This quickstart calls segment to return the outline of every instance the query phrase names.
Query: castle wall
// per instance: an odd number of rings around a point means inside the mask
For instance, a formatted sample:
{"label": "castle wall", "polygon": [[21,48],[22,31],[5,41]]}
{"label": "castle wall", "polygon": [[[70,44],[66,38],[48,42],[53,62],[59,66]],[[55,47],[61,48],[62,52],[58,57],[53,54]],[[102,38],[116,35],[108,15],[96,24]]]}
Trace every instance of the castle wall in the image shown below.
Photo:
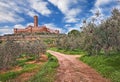
{"label": "castle wall", "polygon": [[36,33],[41,32],[45,32],[52,33],[59,34],[59,30],[54,30],[50,29],[45,26],[38,27],[38,17],[36,16],[34,16],[34,26],[28,26],[27,28],[23,29],[19,29],[15,28],[14,30],[14,34],[28,33],[35,33],[38,32]]}

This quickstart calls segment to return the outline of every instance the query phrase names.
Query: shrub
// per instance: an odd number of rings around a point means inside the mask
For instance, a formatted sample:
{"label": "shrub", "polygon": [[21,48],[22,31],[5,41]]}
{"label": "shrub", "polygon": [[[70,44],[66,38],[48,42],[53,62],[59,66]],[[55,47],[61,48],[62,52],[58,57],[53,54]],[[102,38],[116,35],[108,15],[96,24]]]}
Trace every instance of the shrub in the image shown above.
{"label": "shrub", "polygon": [[29,56],[35,57],[36,60],[39,60],[41,54],[44,54],[46,51],[46,46],[43,42],[39,40],[28,42],[22,42],[24,43],[20,42],[16,42],[9,40],[8,41],[4,42],[6,43],[0,44],[0,68],[2,69],[4,69],[2,68],[7,69],[16,64],[16,60],[19,56],[20,58],[20,55],[24,54],[28,56],[26,57],[31,57]]}
{"label": "shrub", "polygon": [[22,53],[26,54],[28,56],[32,56],[30,55],[35,56],[35,58],[37,61],[40,57],[40,55],[45,53],[47,48],[45,44],[41,41],[39,40],[34,40],[36,41],[26,42],[21,45],[23,46]]}
{"label": "shrub", "polygon": [[2,42],[2,40],[0,40],[0,45]]}
{"label": "shrub", "polygon": [[17,57],[21,54],[21,46],[19,44],[9,40],[9,42],[8,40],[5,44],[1,44],[0,47],[0,68],[4,68],[5,69],[9,68],[16,63],[17,62],[15,62]]}

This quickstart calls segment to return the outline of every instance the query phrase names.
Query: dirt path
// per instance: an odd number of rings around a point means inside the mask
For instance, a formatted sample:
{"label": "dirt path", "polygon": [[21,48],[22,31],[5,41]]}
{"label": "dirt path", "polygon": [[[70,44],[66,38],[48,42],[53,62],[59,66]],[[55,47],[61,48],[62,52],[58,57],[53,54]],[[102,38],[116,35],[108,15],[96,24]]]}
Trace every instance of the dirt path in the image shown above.
{"label": "dirt path", "polygon": [[76,59],[76,57],[77,57],[79,56],[71,55],[65,55],[58,52],[53,52],[55,51],[48,50],[48,52],[57,57],[59,61],[60,66],[59,67],[57,71],[58,71],[57,75],[56,76],[56,81],[54,82],[110,82],[110,81],[102,77],[93,69],[87,65],[83,63],[83,62]]}

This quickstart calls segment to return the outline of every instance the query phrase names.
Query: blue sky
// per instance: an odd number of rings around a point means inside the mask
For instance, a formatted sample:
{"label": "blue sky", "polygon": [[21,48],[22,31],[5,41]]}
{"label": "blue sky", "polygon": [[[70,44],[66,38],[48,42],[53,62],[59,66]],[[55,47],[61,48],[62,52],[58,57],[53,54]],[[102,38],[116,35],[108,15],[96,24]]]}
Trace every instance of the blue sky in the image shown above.
{"label": "blue sky", "polygon": [[116,8],[120,9],[120,0],[0,0],[0,35],[13,33],[13,28],[24,28],[29,25],[33,25],[33,16],[36,15],[39,17],[39,24],[40,26],[45,25],[49,28],[53,29],[57,29],[60,30],[61,33],[66,33],[71,30],[74,29],[80,30],[80,28],[82,25],[82,21],[85,19],[87,19],[87,21],[92,20],[90,19],[95,18],[95,12],[99,11],[101,14],[99,18],[98,19],[102,20],[110,16],[111,14],[111,10],[116,7]]}

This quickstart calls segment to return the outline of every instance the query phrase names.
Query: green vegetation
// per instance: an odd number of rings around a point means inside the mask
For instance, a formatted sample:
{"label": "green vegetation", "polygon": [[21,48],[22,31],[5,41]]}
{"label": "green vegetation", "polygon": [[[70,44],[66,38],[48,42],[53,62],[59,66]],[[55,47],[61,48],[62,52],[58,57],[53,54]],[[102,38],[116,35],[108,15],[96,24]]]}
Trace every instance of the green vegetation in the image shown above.
{"label": "green vegetation", "polygon": [[69,50],[65,50],[61,48],[57,48],[53,47],[55,48],[51,48],[49,49],[55,51],[59,52],[70,55],[84,55],[85,53],[83,50],[79,49]]}
{"label": "green vegetation", "polygon": [[39,68],[40,66],[41,68],[41,65],[33,64],[25,64],[26,60],[21,60],[20,62],[20,59],[18,64],[22,66],[22,69],[18,71],[14,71],[14,70],[6,72],[7,73],[0,74],[0,81],[4,82],[8,80],[8,79],[12,79],[15,78],[21,74],[26,72],[30,72],[35,70]]}
{"label": "green vegetation", "polygon": [[[72,52],[72,54],[79,52],[81,52],[81,50],[85,51],[85,55],[81,58],[80,59],[89,65],[94,68],[104,76],[104,77],[109,78],[114,82],[120,82],[120,53],[118,53],[120,50],[120,17],[120,13],[119,9],[115,8],[114,8],[111,13],[111,16],[108,18],[104,20],[100,20],[99,17],[101,17],[101,13],[99,11],[95,13],[95,17],[89,20],[90,21],[84,20],[83,21],[83,26],[79,28],[82,29],[79,31],[75,30],[69,31],[67,35],[65,35],[62,37],[58,37],[57,43],[56,46],[59,49],[51,49],[53,50],[65,53],[67,54]],[[98,21],[100,22],[98,25]],[[75,53],[74,51],[75,49]],[[83,52],[82,54],[84,54]]]}
{"label": "green vegetation", "polygon": [[26,62],[28,62],[36,59],[33,57],[28,57],[30,58],[25,57],[28,55],[21,55],[20,58],[18,58],[16,65],[21,67],[20,69],[22,70],[14,71],[14,69],[1,74],[0,75],[0,81],[5,82],[8,80],[9,80],[13,79],[22,74],[26,72],[33,72],[37,70],[39,70],[39,72],[29,81],[32,82],[54,82],[56,71],[57,66],[58,68],[58,64],[59,66],[57,58],[48,53],[47,54],[47,55],[49,59],[46,63],[38,65],[39,64],[34,63],[30,64]]}
{"label": "green vegetation", "polygon": [[[85,51],[86,53],[87,51],[87,55],[99,55],[102,50],[104,53],[104,55],[108,55],[112,54],[109,52],[116,52],[120,51],[120,22],[119,23],[120,19],[120,13],[119,9],[115,9],[117,8],[113,9],[111,16],[105,20],[101,20],[100,21],[99,16],[101,16],[101,13],[97,12],[96,12],[94,20],[92,19],[90,19],[87,23],[87,20],[84,20],[83,22],[83,26],[82,26],[80,31],[76,30],[74,30],[74,29],[69,32],[67,33],[69,34],[62,36],[64,37],[58,37],[58,40],[56,42],[56,47],[60,49],[68,50],[72,50],[72,51],[77,49],[81,49]],[[98,19],[100,23],[98,25]]]}
{"label": "green vegetation", "polygon": [[2,40],[0,40],[0,45],[2,42]]}
{"label": "green vegetation", "polygon": [[120,53],[116,53],[118,54],[113,54],[109,56],[100,55],[98,56],[89,56],[85,55],[80,58],[80,60],[81,60],[89,65],[95,69],[104,77],[109,78],[114,82],[120,82]]}
{"label": "green vegetation", "polygon": [[[26,42],[27,41],[21,42],[17,42],[12,40],[8,40],[6,41],[2,44],[0,44],[0,69],[7,69],[11,68],[11,67],[16,65],[17,59],[20,57],[24,57],[25,55],[27,59],[30,60],[31,60],[34,59],[39,61],[39,59],[41,55],[46,53],[47,46],[46,48],[46,46],[42,41],[38,40]],[[30,58],[31,56],[31,59]]]}
{"label": "green vegetation", "polygon": [[48,48],[50,47],[54,47],[55,45],[54,41],[55,43],[55,38],[46,38],[42,41],[44,41],[44,44],[45,42]]}
{"label": "green vegetation", "polygon": [[56,57],[52,56],[51,54],[47,53],[49,59],[48,62],[47,61],[41,69],[40,67],[40,71],[28,82],[54,82],[55,79],[56,69],[57,68],[59,64],[58,63],[58,59],[57,61]]}
{"label": "green vegetation", "polygon": [[[30,72],[31,73],[31,72],[36,72],[36,71],[39,71],[40,69],[42,70],[42,73],[44,71],[45,74],[48,74],[49,71],[49,76],[50,78],[49,79],[51,81],[53,80],[53,74],[55,74],[55,69],[58,66],[58,62],[57,59],[49,54],[47,54],[49,58],[49,61],[47,63],[43,62],[43,63],[45,63],[45,64],[41,64],[40,65],[36,63],[33,63],[32,64],[27,62],[32,62],[32,61],[34,62],[35,60],[36,62],[42,62],[42,60],[40,61],[40,57],[41,55],[46,53],[46,50],[47,48],[46,45],[42,41],[36,40],[36,41],[30,41],[28,42],[28,41],[24,41],[24,42],[16,42],[17,41],[7,40],[7,41],[1,44],[0,44],[0,82],[2,81],[2,82],[5,82],[9,80],[10,81],[13,80],[22,74],[26,73],[26,72],[29,73]],[[45,79],[48,80],[48,78]],[[41,67],[43,68],[41,69]],[[45,70],[42,69],[45,69]],[[44,66],[43,65],[44,65]],[[42,82],[43,82],[43,81]]]}

